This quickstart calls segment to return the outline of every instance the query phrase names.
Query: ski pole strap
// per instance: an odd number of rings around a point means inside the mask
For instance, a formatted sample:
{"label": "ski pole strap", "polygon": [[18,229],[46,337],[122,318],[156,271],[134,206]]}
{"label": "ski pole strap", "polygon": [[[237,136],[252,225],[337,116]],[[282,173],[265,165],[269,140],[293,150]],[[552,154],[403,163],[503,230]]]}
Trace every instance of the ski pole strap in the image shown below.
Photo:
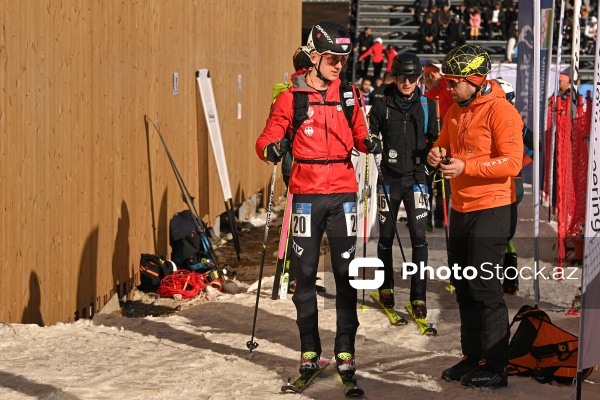
{"label": "ski pole strap", "polygon": [[345,159],[322,160],[306,160],[294,159],[295,162],[303,164],[323,164],[342,163],[346,163],[351,162],[351,158],[347,158]]}

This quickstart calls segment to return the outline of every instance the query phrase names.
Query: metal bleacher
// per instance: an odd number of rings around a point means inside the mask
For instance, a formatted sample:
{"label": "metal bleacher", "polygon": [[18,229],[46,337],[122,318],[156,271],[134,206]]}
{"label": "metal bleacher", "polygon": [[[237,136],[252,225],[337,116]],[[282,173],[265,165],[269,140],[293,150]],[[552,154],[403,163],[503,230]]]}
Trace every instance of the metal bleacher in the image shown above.
{"label": "metal bleacher", "polygon": [[[354,8],[356,13],[355,18],[357,31],[362,32],[367,26],[372,28],[374,37],[382,37],[385,46],[391,44],[397,47],[399,52],[404,52],[408,51],[415,52],[419,28],[410,9],[415,0],[355,0],[356,4]],[[507,42],[503,40],[478,40],[477,43],[483,46],[490,54],[493,61],[499,62],[503,60]],[[442,59],[445,54],[438,53],[436,54],[419,54],[420,58]],[[440,47],[443,47],[444,39],[440,36]]]}
{"label": "metal bleacher", "polygon": [[[350,20],[354,22],[353,27],[358,33],[363,31],[367,27],[371,27],[373,31],[373,37],[381,37],[385,46],[392,44],[397,47],[399,52],[416,52],[419,26],[415,22],[411,9],[415,0],[350,0],[351,4]],[[505,58],[506,40],[481,40],[473,41],[467,40],[467,43],[477,43],[484,47],[490,55],[492,62],[497,63],[502,62]],[[579,54],[579,76],[582,81],[593,80],[594,72],[594,55]],[[440,61],[444,58],[445,52],[435,54],[418,54],[421,59],[428,59]],[[566,68],[571,63],[571,52],[563,50],[562,61],[562,68]],[[443,48],[444,39],[440,36],[440,48]]]}

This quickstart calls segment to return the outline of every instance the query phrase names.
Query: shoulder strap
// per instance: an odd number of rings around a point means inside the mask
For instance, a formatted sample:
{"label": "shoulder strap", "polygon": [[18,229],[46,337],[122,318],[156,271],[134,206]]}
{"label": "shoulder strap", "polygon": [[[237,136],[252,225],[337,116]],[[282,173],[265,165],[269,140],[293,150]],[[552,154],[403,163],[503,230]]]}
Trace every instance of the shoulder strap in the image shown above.
{"label": "shoulder strap", "polygon": [[308,109],[309,105],[324,105],[337,106],[341,105],[344,112],[350,128],[353,129],[354,126],[352,121],[354,112],[355,98],[358,94],[358,90],[356,86],[346,82],[342,82],[340,85],[340,102],[308,102],[308,95],[306,92],[298,91],[293,91],[294,112],[291,141],[290,144],[294,139],[298,129],[308,117]]}
{"label": "shoulder strap", "polygon": [[309,104],[308,99],[308,95],[306,92],[297,91],[293,92],[294,111],[294,115],[292,127],[292,132],[290,146],[293,141],[297,132],[297,131],[302,124],[308,117],[308,108]]}
{"label": "shoulder strap", "polygon": [[425,118],[424,119],[424,130],[423,134],[425,135],[427,134],[429,118],[428,107],[428,99],[424,96],[422,94],[421,98],[421,102],[423,109]]}
{"label": "shoulder strap", "polygon": [[354,108],[356,101],[360,95],[357,87],[348,82],[342,82],[340,85],[340,100],[349,126],[352,130],[354,128],[353,121]]}

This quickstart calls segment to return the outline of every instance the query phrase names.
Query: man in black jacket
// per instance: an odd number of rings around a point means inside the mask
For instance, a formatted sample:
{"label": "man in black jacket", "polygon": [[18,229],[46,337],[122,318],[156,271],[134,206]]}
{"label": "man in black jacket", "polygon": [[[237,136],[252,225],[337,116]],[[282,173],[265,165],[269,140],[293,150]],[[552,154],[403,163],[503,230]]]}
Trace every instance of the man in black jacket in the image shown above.
{"label": "man in black jacket", "polygon": [[394,58],[391,71],[395,81],[385,87],[383,101],[376,102],[371,109],[370,118],[370,128],[373,135],[381,135],[384,144],[382,156],[381,169],[390,199],[390,205],[385,201],[381,178],[378,183],[380,236],[378,246],[378,257],[384,262],[385,280],[379,291],[379,296],[385,307],[393,307],[395,303],[393,291],[394,287],[392,248],[394,241],[394,225],[401,202],[406,210],[412,249],[412,261],[419,269],[411,278],[410,302],[416,317],[425,318],[427,314],[426,301],[426,291],[427,279],[420,279],[421,265],[427,265],[428,254],[425,230],[429,206],[429,193],[426,182],[425,164],[428,151],[437,138],[436,113],[435,101],[424,98],[419,88],[423,68],[418,55],[410,53],[401,53]]}

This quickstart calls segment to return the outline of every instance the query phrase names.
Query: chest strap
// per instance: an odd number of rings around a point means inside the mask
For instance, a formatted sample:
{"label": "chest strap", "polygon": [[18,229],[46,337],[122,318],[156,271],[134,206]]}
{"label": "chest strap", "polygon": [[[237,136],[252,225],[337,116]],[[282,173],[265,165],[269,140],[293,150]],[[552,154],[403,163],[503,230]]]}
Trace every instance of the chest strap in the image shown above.
{"label": "chest strap", "polygon": [[340,163],[344,163],[351,162],[351,158],[346,158],[348,159],[342,159],[322,160],[306,160],[294,159],[294,162],[302,164],[325,164]]}

